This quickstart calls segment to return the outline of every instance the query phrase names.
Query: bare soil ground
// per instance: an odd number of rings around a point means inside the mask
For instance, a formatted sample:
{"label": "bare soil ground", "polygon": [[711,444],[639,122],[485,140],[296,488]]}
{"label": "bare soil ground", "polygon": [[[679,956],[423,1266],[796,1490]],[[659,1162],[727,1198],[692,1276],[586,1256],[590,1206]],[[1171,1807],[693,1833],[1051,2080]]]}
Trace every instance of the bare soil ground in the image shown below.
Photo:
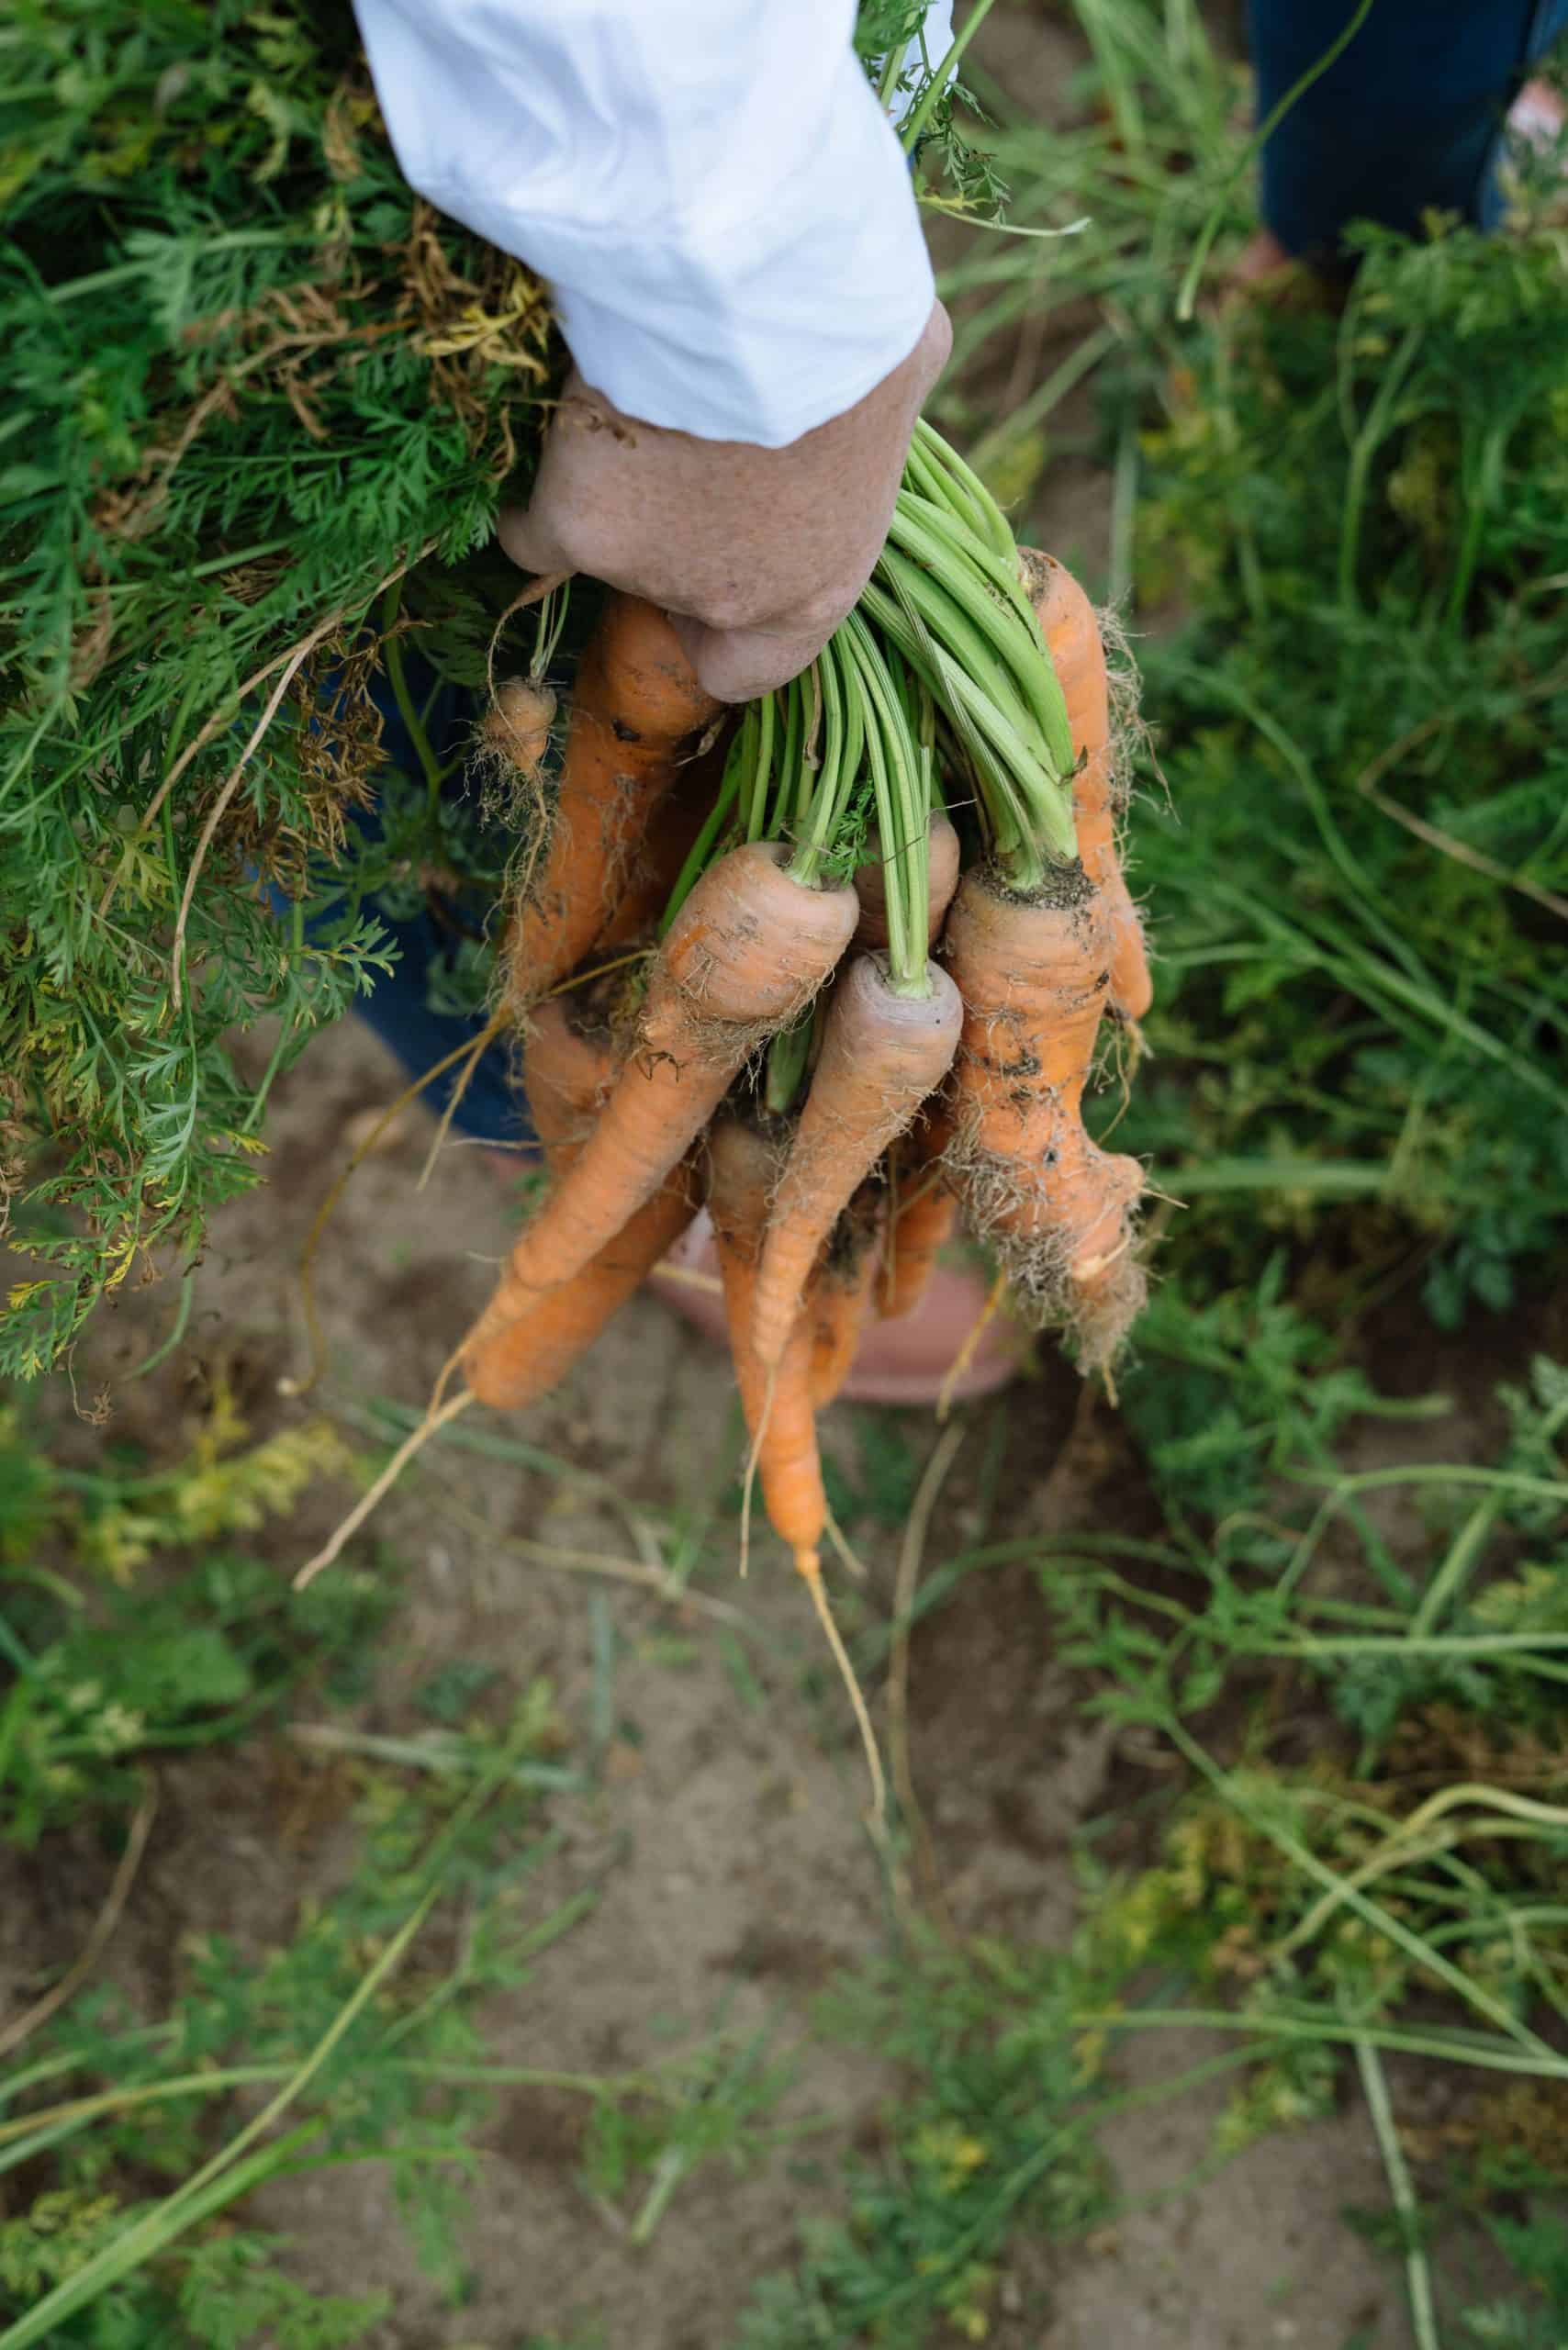
{"label": "bare soil ground", "polygon": [[[654,2350],[722,2350],[755,2278],[791,2259],[804,2219],[835,2208],[835,2157],[849,2146],[874,2155],[894,2077],[877,2057],[813,2032],[812,2002],[834,1974],[889,1947],[883,1877],[863,1830],[861,1759],[803,1597],[770,1542],[745,1583],[706,1576],[700,1591],[735,1618],[508,1550],[514,1539],[640,1564],[622,1505],[699,1507],[733,1481],[737,1451],[729,1381],[721,1357],[655,1303],[636,1302],[564,1390],[517,1427],[566,1474],[451,1453],[387,1504],[378,1537],[410,1570],[361,1726],[382,1732],[408,1725],[409,1691],[446,1662],[497,1662],[512,1692],[546,1674],[575,1743],[591,1734],[594,1599],[613,1628],[615,1729],[590,1793],[549,1799],[554,1851],[527,1880],[526,1914],[541,1919],[588,1886],[598,1903],[482,2020],[497,2064],[598,2072],[633,2067],[713,2026],[770,2023],[799,2070],[781,2118],[817,2118],[807,2136],[739,2176],[712,2164],[675,2198],[649,2245],[636,2249],[581,2186],[582,2100],[553,2090],[509,2093],[471,2203],[472,2300],[458,2313],[440,2305],[406,2245],[382,2175],[369,2165],[266,2190],[253,2216],[295,2236],[300,2271],[325,2288],[394,2291],[385,2350],[514,2350],[542,2333]],[[1406,2322],[1388,2277],[1339,2220],[1344,2205],[1382,2201],[1376,2151],[1356,2116],[1271,2139],[1191,2191],[1180,2184],[1206,2157],[1215,2104],[1194,2096],[1111,2129],[1106,2146],[1133,2210],[1114,2229],[1070,2252],[1025,2240],[999,2289],[994,2340],[1010,2350],[1291,2344],[1302,2350],[1403,2344]],[[1073,1830],[1149,1790],[1149,1759],[1083,1714],[1027,1572],[1006,1567],[970,1577],[916,1629],[911,1667],[911,1751],[955,1929],[1056,1945],[1074,1924]],[[278,1942],[344,1868],[353,1774],[283,1739],[175,1761],[110,1967],[152,2012],[176,1998],[184,1939],[218,1930],[254,1948]],[[383,1048],[352,1025],[329,1037],[277,1095],[271,1183],[224,1219],[203,1269],[185,1363],[119,1391],[115,1432],[177,1458],[207,1380],[223,1371],[260,1435],[316,1407],[278,1392],[303,1358],[289,1270],[356,1115],[397,1090]],[[331,1353],[326,1405],[422,1396],[505,1246],[512,1212],[480,1153],[449,1148],[427,1193],[415,1190],[431,1128],[420,1117],[354,1178],[321,1259],[320,1304]],[[929,1535],[929,1563],[969,1543],[1094,1521],[1148,1528],[1150,1506],[1112,1415],[1081,1410],[1070,1373],[1047,1362],[1038,1380],[977,1407]],[[45,1878],[10,1860],[0,1940],[1,2007],[80,1947],[110,1863],[85,1850]],[[163,1292],[129,1300],[77,1367],[84,1386],[137,1361],[170,1311]],[[286,1573],[329,1527],[348,1496],[323,1487],[285,1528],[255,1539]],[[862,1537],[870,1581],[844,1602],[853,1618],[891,1615],[897,1534],[873,1526]],[[1132,2051],[1128,2082],[1182,2069],[1200,2051],[1159,2039]],[[829,1438],[853,1458],[857,1416],[840,1410]],[[935,1431],[909,1415],[905,1432],[924,1455]]]}

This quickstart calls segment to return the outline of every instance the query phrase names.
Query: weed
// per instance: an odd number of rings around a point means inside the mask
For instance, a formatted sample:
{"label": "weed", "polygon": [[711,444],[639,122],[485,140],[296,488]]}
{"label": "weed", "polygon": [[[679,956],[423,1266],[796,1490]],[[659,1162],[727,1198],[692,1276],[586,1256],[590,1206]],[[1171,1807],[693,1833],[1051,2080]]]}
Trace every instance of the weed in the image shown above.
{"label": "weed", "polygon": [[1029,495],[1018,459],[1075,386],[1086,384],[1099,419],[1089,443],[1115,476],[1111,592],[1182,617],[1172,634],[1139,639],[1146,707],[1157,714],[1163,788],[1138,806],[1129,845],[1156,918],[1155,1057],[1116,1143],[1153,1154],[1159,1185],[1186,1205],[1165,1241],[1166,1273],[1189,1293],[1251,1288],[1282,1244],[1312,1288],[1315,1318],[1332,1321],[1394,1279],[1417,1280],[1444,1327],[1514,1296],[1518,1267],[1551,1247],[1568,1210],[1568,1098],[1560,1071],[1568,1003],[1561,944],[1568,906],[1568,737],[1562,658],[1568,531],[1562,417],[1568,396],[1568,303],[1562,297],[1558,190],[1546,172],[1497,237],[1447,225],[1422,242],[1360,230],[1361,263],[1345,307],[1219,303],[1183,323],[1170,298],[1185,263],[1216,218],[1215,284],[1250,221],[1238,80],[1190,8],[1095,4],[1079,11],[1092,59],[1082,113],[1045,133],[985,84],[1000,126],[991,141],[1019,225],[1088,226],[1040,246],[991,240],[945,274],[960,363],[947,419],[958,431],[991,420],[967,408],[965,385],[988,386],[991,347],[1053,313],[1084,322],[1058,364],[978,443],[981,460]]}
{"label": "weed", "polygon": [[[43,2338],[39,2327],[91,2311],[88,2333],[49,2333],[49,2340],[248,2343],[263,2338],[299,2345],[355,2341],[384,2307],[382,2300],[317,2300],[275,2267],[274,2246],[253,2235],[204,2237],[202,2223],[264,2178],[353,2161],[383,2162],[423,2264],[454,2294],[466,2276],[460,2234],[477,2134],[491,2111],[469,2009],[477,1996],[521,1980],[526,1959],[582,1913],[579,1902],[543,1930],[522,1915],[529,1848],[518,1834],[532,1796],[504,1794],[518,1758],[554,1740],[546,1692],[521,1706],[504,1742],[475,1750],[470,1772],[400,1783],[372,1774],[361,1796],[362,1860],[346,1885],[274,1951],[255,1957],[211,1933],[190,1942],[178,2005],[150,2027],[106,1992],[83,1997],[33,2042],[28,2065],[4,2092],[14,2116],[0,2121],[0,2167],[41,2163],[48,2181],[16,2218],[0,2222],[0,2306],[6,2350]],[[437,1902],[465,1910],[460,1959],[418,1964],[414,1943],[438,1935]],[[124,2177],[176,2182],[160,2200],[128,2204],[115,2182]],[[223,2147],[219,2132],[244,2111],[249,2090],[272,2090],[271,2103]],[[214,2300],[232,2309],[232,2336],[201,2330]]]}
{"label": "weed", "polygon": [[855,2164],[846,2178],[847,2219],[809,2227],[796,2269],[761,2284],[739,2332],[744,2350],[805,2350],[868,2339],[912,2350],[944,2322],[974,2341],[986,2335],[1012,2233],[1021,2224],[1063,2237],[1080,2231],[1106,2206],[1107,2182],[1092,2138],[1099,2067],[1070,2023],[1076,1978],[1064,1960],[984,1950],[963,1955],[927,1946],[845,1984],[824,2012],[824,2029],[877,2047],[903,2070],[903,2093],[888,2116],[886,2157],[877,2165]]}
{"label": "weed", "polygon": [[651,2240],[676,2193],[700,2166],[718,2158],[740,2169],[822,2124],[816,2117],[788,2122],[768,2119],[793,2084],[795,2068],[788,2060],[767,2063],[771,2026],[742,2037],[723,2030],[722,2022],[689,2056],[659,2072],[656,2097],[604,2096],[595,2102],[585,2145],[583,2176],[592,2194],[619,2203],[636,2182],[643,2182],[630,2228],[630,2241],[642,2245]]}

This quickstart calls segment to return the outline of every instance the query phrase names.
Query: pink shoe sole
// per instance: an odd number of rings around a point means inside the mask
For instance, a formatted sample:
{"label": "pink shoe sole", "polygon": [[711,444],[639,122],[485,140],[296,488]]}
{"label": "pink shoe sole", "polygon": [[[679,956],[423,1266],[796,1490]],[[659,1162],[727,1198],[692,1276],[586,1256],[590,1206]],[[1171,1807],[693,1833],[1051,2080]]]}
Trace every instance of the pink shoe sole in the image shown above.
{"label": "pink shoe sole", "polygon": [[[843,1394],[843,1400],[902,1406],[932,1406],[942,1394],[953,1366],[985,1309],[989,1284],[970,1264],[939,1262],[919,1308],[902,1320],[868,1322]],[[727,1345],[727,1331],[711,1224],[704,1211],[683,1239],[650,1278],[646,1287],[716,1344]],[[953,1401],[972,1400],[998,1392],[1015,1377],[1026,1361],[1027,1339],[1002,1312],[988,1322],[963,1372],[948,1391]]]}

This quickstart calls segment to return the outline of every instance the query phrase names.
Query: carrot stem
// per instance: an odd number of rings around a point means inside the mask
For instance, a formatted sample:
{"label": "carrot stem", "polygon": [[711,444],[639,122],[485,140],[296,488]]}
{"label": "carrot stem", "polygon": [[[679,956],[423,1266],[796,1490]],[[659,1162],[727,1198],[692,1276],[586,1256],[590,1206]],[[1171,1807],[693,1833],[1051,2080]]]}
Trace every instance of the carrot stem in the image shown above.
{"label": "carrot stem", "polygon": [[427,788],[427,819],[433,843],[437,837],[439,800],[443,778],[411,697],[395,626],[400,607],[402,582],[397,579],[383,597],[380,651],[398,710],[413,744]]}
{"label": "carrot stem", "polygon": [[755,722],[751,741],[751,778],[748,802],[747,840],[754,842],[767,838],[768,789],[772,771],[776,711],[775,697],[770,693],[758,698],[748,707],[747,721]]}
{"label": "carrot stem", "polygon": [[804,735],[804,707],[801,679],[797,677],[783,688],[784,727],[778,798],[778,811],[773,828],[777,837],[799,820],[803,801],[809,802],[809,785],[802,753]]}
{"label": "carrot stem", "polygon": [[700,876],[712,860],[713,851],[739,795],[744,765],[743,736],[738,734],[730,750],[717,798],[682,867],[657,927],[656,937],[662,942]]}
{"label": "carrot stem", "polygon": [[569,612],[571,580],[568,576],[548,590],[539,607],[533,657],[530,673],[535,678],[544,677],[557,651]]}
{"label": "carrot stem", "polygon": [[790,1027],[779,1032],[769,1045],[764,1091],[766,1105],[769,1112],[782,1115],[790,1110],[800,1091],[810,1061],[817,1010],[814,1006]]}
{"label": "carrot stem", "polygon": [[926,824],[928,811],[921,794],[921,755],[912,737],[900,693],[873,636],[857,612],[844,623],[844,639],[859,668],[871,723],[867,729],[867,746],[886,860],[886,901],[889,967],[895,992],[910,996],[928,995],[926,933]]}
{"label": "carrot stem", "polygon": [[824,646],[817,665],[823,694],[824,746],[804,834],[789,868],[793,878],[809,885],[815,884],[848,808],[865,749],[865,705],[856,666],[846,646],[842,628]]}
{"label": "carrot stem", "polygon": [[1063,692],[1040,636],[1038,624],[1021,576],[1015,548],[1011,566],[1001,564],[984,544],[946,511],[902,496],[891,529],[890,552],[902,553],[930,576],[932,585],[955,604],[998,657],[1040,732],[1043,763],[1051,780],[1059,785],[1071,770],[1074,758]]}
{"label": "carrot stem", "polygon": [[987,540],[1005,563],[1014,560],[1014,536],[999,504],[982,479],[925,418],[918,419],[913,438],[913,451],[940,484],[946,502],[957,509],[960,497],[968,503],[977,532]]}

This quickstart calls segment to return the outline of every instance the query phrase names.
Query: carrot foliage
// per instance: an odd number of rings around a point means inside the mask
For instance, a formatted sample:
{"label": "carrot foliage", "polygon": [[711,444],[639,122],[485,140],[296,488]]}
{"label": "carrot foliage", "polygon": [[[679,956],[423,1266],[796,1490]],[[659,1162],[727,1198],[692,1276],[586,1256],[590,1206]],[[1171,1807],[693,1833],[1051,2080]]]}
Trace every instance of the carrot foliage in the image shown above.
{"label": "carrot foliage", "polygon": [[[1568,1211],[1568,479],[1562,421],[1568,397],[1568,312],[1558,229],[1544,221],[1488,239],[1460,229],[1420,246],[1371,233],[1346,315],[1260,315],[1200,344],[1190,382],[1148,442],[1150,582],[1179,589],[1192,616],[1173,643],[1146,651],[1147,693],[1160,715],[1170,803],[1139,825],[1139,884],[1159,899],[1165,964],[1154,1063],[1128,1120],[1133,1145],[1172,1155],[1170,1189],[1193,1203],[1192,1236],[1227,1278],[1255,1279],[1273,1247],[1321,1213],[1361,1287],[1414,1274],[1439,1323],[1510,1303],[1522,1264],[1552,1243]],[[1235,1184],[1265,1185],[1277,1203],[1261,1224],[1234,1218]],[[1202,1038],[1211,1071],[1194,1087],[1188,1055]]]}
{"label": "carrot foliage", "polygon": [[[0,123],[0,330],[8,391],[0,456],[0,655],[9,687],[0,722],[0,1221],[37,1260],[0,1313],[0,1371],[32,1376],[54,1361],[103,1295],[195,1254],[210,1211],[263,1176],[266,1093],[315,1033],[344,1012],[395,953],[386,926],[436,893],[463,909],[437,988],[477,1002],[488,969],[483,926],[516,838],[441,794],[461,758],[417,725],[394,760],[370,688],[380,669],[392,688],[414,651],[437,681],[478,688],[489,633],[518,578],[484,555],[501,487],[522,496],[564,358],[535,280],[413,196],[396,168],[345,0],[250,8],[240,0],[17,0],[6,31],[6,117]],[[928,114],[921,169],[982,195],[945,100]],[[913,11],[868,0],[860,46],[879,81]],[[890,76],[895,109],[917,104],[931,73],[917,57]],[[263,1051],[234,1053],[233,1034],[266,1022]]]}

